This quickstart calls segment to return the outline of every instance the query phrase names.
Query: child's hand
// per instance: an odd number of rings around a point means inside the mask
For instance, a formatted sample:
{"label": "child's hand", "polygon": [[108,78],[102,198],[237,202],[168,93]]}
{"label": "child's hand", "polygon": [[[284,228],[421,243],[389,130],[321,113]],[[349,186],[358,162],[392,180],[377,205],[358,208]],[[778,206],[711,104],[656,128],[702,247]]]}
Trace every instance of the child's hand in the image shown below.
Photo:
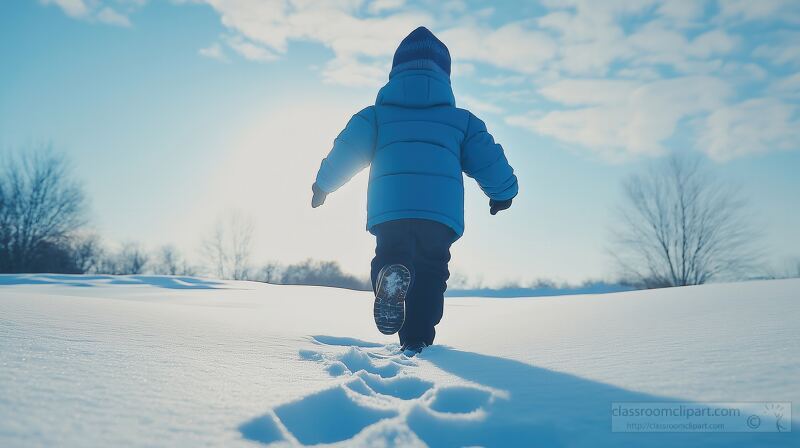
{"label": "child's hand", "polygon": [[512,204],[512,199],[502,201],[498,201],[490,199],[489,203],[490,207],[490,211],[491,215],[495,215],[497,212],[508,209]]}
{"label": "child's hand", "polygon": [[312,208],[316,208],[324,203],[327,195],[328,194],[314,183],[312,186],[313,197],[311,203]]}

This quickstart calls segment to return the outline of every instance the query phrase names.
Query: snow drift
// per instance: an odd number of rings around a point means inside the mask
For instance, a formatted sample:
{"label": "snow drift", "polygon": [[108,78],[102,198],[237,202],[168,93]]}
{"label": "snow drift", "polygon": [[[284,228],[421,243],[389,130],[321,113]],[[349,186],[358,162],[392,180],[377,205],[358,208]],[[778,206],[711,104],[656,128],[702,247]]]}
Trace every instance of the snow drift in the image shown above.
{"label": "snow drift", "polygon": [[449,298],[435,345],[412,359],[399,354],[395,339],[381,335],[372,325],[371,294],[327,288],[220,281],[184,277],[20,275],[0,277],[0,446],[236,446],[333,444],[359,446],[798,446],[797,416],[789,433],[612,433],[610,411],[612,402],[800,402],[800,280],[778,280],[596,295],[517,299]]}

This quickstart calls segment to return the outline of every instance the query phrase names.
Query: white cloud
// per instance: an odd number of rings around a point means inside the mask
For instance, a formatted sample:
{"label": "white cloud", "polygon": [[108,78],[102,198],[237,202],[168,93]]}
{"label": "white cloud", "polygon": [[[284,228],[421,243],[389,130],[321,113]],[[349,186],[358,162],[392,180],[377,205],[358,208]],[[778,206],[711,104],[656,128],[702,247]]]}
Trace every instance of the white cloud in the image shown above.
{"label": "white cloud", "polygon": [[560,11],[552,12],[538,19],[538,23],[542,28],[550,30],[558,36],[558,54],[555,64],[560,70],[572,75],[603,76],[607,73],[613,61],[628,58],[632,54],[629,46],[625,41],[625,34],[623,30],[612,18],[613,14],[609,12],[603,13],[596,13],[594,8],[587,10],[585,6],[580,6],[575,13],[568,11]]}
{"label": "white cloud", "polygon": [[657,10],[658,14],[673,21],[683,24],[695,21],[703,16],[707,2],[703,0],[673,0],[667,1],[660,4]]}
{"label": "white cloud", "polygon": [[[240,38],[245,45],[237,45],[237,51],[251,58],[270,60],[286,52],[289,40],[303,40],[317,42],[333,50],[334,60],[328,61],[322,73],[324,81],[349,85],[374,85],[377,79],[373,62],[364,60],[371,58],[388,59],[401,39],[418,25],[433,22],[427,14],[404,10],[379,17],[358,17],[356,13],[364,1],[358,0],[346,0],[319,2],[308,0],[293,0],[289,2],[277,0],[206,0],[220,15],[223,25]],[[388,4],[383,4],[384,12]]]}
{"label": "white cloud", "polygon": [[[800,33],[787,24],[800,23],[800,4],[795,0],[543,0],[539,17],[500,17],[493,7],[484,8],[459,0],[443,2],[392,0],[185,0],[211,5],[227,32],[220,42],[198,51],[201,56],[222,60],[235,53],[253,61],[275,61],[288,51],[291,42],[313,42],[332,50],[333,57],[315,64],[325,84],[378,87],[386,81],[392,54],[400,40],[419,25],[429,26],[448,45],[453,56],[453,78],[477,76],[479,83],[496,88],[480,97],[460,95],[464,102],[487,113],[509,113],[508,122],[617,159],[632,154],[660,154],[673,136],[684,136],[688,122],[699,124],[697,130],[717,159],[760,151],[722,150],[722,130],[745,120],[741,117],[761,112],[787,123],[796,123],[785,114],[793,107],[791,103],[746,103],[749,92],[764,92],[790,102],[797,100],[797,80],[791,76],[778,81],[765,67],[795,68],[800,65]],[[85,20],[127,26],[129,14],[147,0],[39,0],[60,7],[67,15]],[[786,126],[774,126],[769,137],[751,132],[742,138],[752,147],[765,148],[786,141],[776,133],[783,132],[787,138],[797,138]],[[770,24],[771,31],[756,36],[745,33],[741,25],[755,21]],[[521,114],[522,104],[542,107],[536,111]],[[732,90],[739,94],[733,104]]]}
{"label": "white cloud", "polygon": [[336,84],[355,87],[378,87],[385,83],[388,78],[388,73],[390,68],[387,64],[373,63],[368,63],[356,60],[352,60],[347,57],[340,57],[331,60],[326,64],[322,71],[324,82],[330,84]]}
{"label": "white cloud", "polygon": [[[571,1],[572,7],[559,8],[537,19],[539,26],[558,35],[558,54],[555,64],[566,74],[592,77],[606,76],[615,64],[629,65],[617,71],[646,66],[670,67],[684,74],[707,74],[719,69],[723,62],[710,59],[715,56],[726,55],[736,49],[740,39],[720,28],[708,29],[692,39],[683,28],[690,25],[686,21],[703,15],[703,7],[701,2],[684,3],[661,2],[656,16],[642,19],[643,15],[653,6],[653,2],[597,2]],[[630,22],[625,25],[628,31],[622,25],[625,21]]]}
{"label": "white cloud", "polygon": [[729,79],[744,82],[755,82],[765,80],[768,76],[768,72],[758,64],[748,63],[728,62],[722,67],[721,72],[723,74]]}
{"label": "white cloud", "polygon": [[693,39],[689,48],[689,53],[694,56],[703,58],[717,54],[725,54],[733,51],[738,44],[739,40],[738,38],[729,34],[725,30],[715,29],[700,35]]}
{"label": "white cloud", "polygon": [[652,67],[624,67],[616,71],[615,76],[618,78],[641,80],[654,80],[661,79],[662,77],[658,70]]}
{"label": "white cloud", "polygon": [[224,62],[227,62],[228,60],[224,53],[222,46],[218,43],[214,43],[208,47],[202,48],[198,50],[198,54],[202,56]]}
{"label": "white cloud", "polygon": [[225,36],[224,40],[228,46],[230,48],[248,60],[261,62],[270,61],[277,59],[277,55],[269,50],[246,40],[237,34],[232,36]]}
{"label": "white cloud", "polygon": [[82,0],[41,0],[41,3],[46,4],[54,4],[59,7],[68,15],[75,18],[81,18],[86,17],[89,13],[89,9],[86,3]]}
{"label": "white cloud", "polygon": [[526,80],[524,76],[507,75],[502,75],[498,76],[490,77],[480,79],[480,83],[491,86],[496,87],[511,85],[517,85],[522,83]]}
{"label": "white cloud", "polygon": [[109,7],[103,7],[96,15],[96,19],[100,22],[112,25],[128,27],[132,26],[127,16],[125,16],[116,11]]}
{"label": "white cloud", "polygon": [[431,21],[427,15],[413,12],[402,12],[383,17],[358,18],[353,14],[359,2],[348,1],[314,2],[295,0],[291,2],[251,0],[206,0],[221,16],[222,23],[230,29],[279,53],[285,53],[289,39],[308,40],[318,42],[334,50],[337,54],[379,56],[391,54],[399,40],[421,23]]}
{"label": "white cloud", "polygon": [[[323,65],[321,73],[325,83],[359,86],[380,86],[386,79],[390,57],[400,39],[421,23],[434,29],[451,50],[454,75],[482,74],[481,63],[510,72],[502,76],[482,77],[481,83],[496,87],[516,85],[530,79],[544,86],[537,92],[556,108],[509,116],[508,122],[618,159],[633,154],[661,154],[668,140],[683,130],[684,122],[718,123],[720,114],[710,121],[711,114],[729,107],[734,82],[755,82],[766,78],[765,70],[751,61],[731,59],[733,54],[741,50],[742,39],[724,21],[761,20],[787,14],[788,3],[776,0],[761,2],[721,1],[716,22],[700,21],[713,10],[710,0],[645,0],[639,1],[545,0],[546,14],[491,26],[486,18],[494,15],[492,8],[476,16],[463,1],[436,5],[428,15],[399,0],[313,2],[309,0],[270,1],[248,0],[206,0],[220,15],[223,24],[243,42],[269,52],[265,59],[272,59],[287,51],[289,40],[315,41],[331,49],[335,56]],[[755,53],[778,64],[794,64],[800,57],[791,44],[756,49]],[[484,113],[503,113],[503,109],[491,101],[460,95],[465,104]],[[536,95],[524,94],[526,103],[537,103]],[[359,16],[359,11],[366,11],[370,16]],[[602,79],[613,73],[614,79]]]}
{"label": "white cloud", "polygon": [[507,104],[512,103],[529,105],[538,103],[540,101],[538,93],[532,89],[526,88],[510,90],[506,89],[488,92],[483,95],[494,103],[502,103]]}
{"label": "white cloud", "polygon": [[405,0],[373,0],[369,5],[367,9],[369,13],[374,14],[379,14],[387,11],[399,9],[405,5]]}
{"label": "white cloud", "polygon": [[443,12],[449,14],[462,14],[467,12],[468,6],[465,0],[449,0],[443,2],[442,9]]}
{"label": "white cloud", "polygon": [[795,22],[800,19],[800,13],[797,8],[797,4],[796,0],[718,0],[720,17],[724,19],[734,19],[746,21],[761,20],[781,20]]}
{"label": "white cloud", "polygon": [[800,100],[800,73],[797,73],[781,79],[772,84],[771,89],[777,96],[787,99],[795,99]]}
{"label": "white cloud", "polygon": [[754,50],[753,55],[757,57],[766,59],[777,65],[800,65],[800,32],[785,32],[779,34],[780,40],[780,44],[765,45],[761,45]]}
{"label": "white cloud", "polygon": [[[104,5],[104,3],[98,0],[40,0],[41,3],[46,5],[51,4],[57,5],[64,13],[73,18],[112,25],[126,27],[130,27],[131,23],[126,15],[113,8]],[[117,2],[126,7],[129,11],[144,4],[147,0],[127,0],[127,2]]]}
{"label": "white cloud", "polygon": [[490,64],[500,68],[508,69],[524,73],[535,73],[541,71],[543,64],[554,56],[556,51],[556,43],[546,34],[540,31],[532,30],[518,22],[508,24],[496,29],[474,26],[467,26],[452,28],[439,33],[439,37],[448,45],[451,53],[461,59]]}
{"label": "white cloud", "polygon": [[798,149],[800,145],[800,123],[797,108],[773,98],[758,98],[746,100],[737,104],[720,108],[712,112],[705,121],[705,127],[698,141],[698,149],[705,152],[714,160],[723,161],[753,153],[761,153],[774,150],[783,150]]}
{"label": "white cloud", "polygon": [[550,30],[560,35],[562,43],[586,42],[594,40],[609,41],[616,39],[624,35],[622,29],[612,20],[606,15],[599,15],[575,13],[564,11],[556,11],[545,15],[537,19],[537,23],[541,28]]}
{"label": "white cloud", "polygon": [[654,4],[658,3],[657,0],[640,0],[636,1],[622,0],[605,0],[601,2],[594,0],[546,0],[542,3],[553,9],[572,9],[576,10],[578,14],[596,17],[601,20],[607,20],[614,17],[633,14],[640,13],[651,8]]}
{"label": "white cloud", "polygon": [[569,106],[582,105],[613,105],[624,101],[643,84],[632,81],[597,79],[582,79],[576,80],[566,79],[541,88],[540,93],[546,98]]}
{"label": "white cloud", "polygon": [[464,77],[473,75],[477,70],[474,64],[466,62],[459,62],[455,61],[451,63],[451,78]]}
{"label": "white cloud", "polygon": [[682,33],[668,27],[663,23],[653,21],[647,24],[626,38],[625,45],[629,45],[632,52],[629,56],[632,63],[638,65],[644,64],[669,66],[683,73],[690,74],[707,74],[719,69],[723,63],[719,60],[710,59],[714,56],[723,55],[732,51],[739,40],[722,30],[713,30],[702,34],[691,40]]}
{"label": "white cloud", "polygon": [[[732,56],[741,50],[742,38],[722,25],[698,22],[706,13],[707,2],[682,1],[658,2],[654,19],[645,15],[654,2],[596,2],[588,0],[570,0],[565,2],[549,2],[552,11],[537,19],[538,26],[557,34],[558,53],[551,63],[562,75],[587,77],[591,79],[560,79],[541,88],[538,93],[552,102],[566,107],[560,110],[542,110],[508,116],[507,122],[570,144],[577,144],[611,159],[621,159],[633,154],[660,154],[666,150],[666,142],[675,135],[689,133],[682,123],[690,120],[704,123],[699,130],[706,142],[715,142],[710,153],[718,160],[749,153],[734,145],[724,152],[722,138],[712,138],[732,123],[742,123],[747,115],[762,112],[784,125],[762,126],[763,132],[742,129],[743,139],[750,147],[766,149],[769,145],[784,146],[791,140],[798,146],[797,133],[790,130],[787,106],[730,106],[734,82],[750,83],[768,80],[769,74],[758,64]],[[788,2],[771,2],[767,5],[753,5],[759,2],[730,2],[722,7],[727,20],[747,20],[778,19],[776,15],[787,14]],[[782,42],[758,48],[754,53],[781,65],[798,64],[800,59],[800,37],[784,31]],[[789,98],[794,79],[785,79],[779,89]],[[603,79],[612,71],[617,79]],[[626,29],[620,24],[627,20]]]}
{"label": "white cloud", "polygon": [[541,89],[540,93],[550,100],[573,106],[587,106],[535,114],[509,117],[506,122],[567,142],[580,145],[611,159],[622,159],[629,155],[657,155],[665,152],[664,141],[673,135],[680,121],[720,108],[731,94],[730,89],[722,80],[711,77],[684,77],[645,83],[611,80],[571,80],[561,81]]}
{"label": "white cloud", "polygon": [[460,95],[459,100],[466,108],[479,114],[487,113],[488,114],[500,114],[506,112],[502,108],[490,102],[484,101],[470,95]]}

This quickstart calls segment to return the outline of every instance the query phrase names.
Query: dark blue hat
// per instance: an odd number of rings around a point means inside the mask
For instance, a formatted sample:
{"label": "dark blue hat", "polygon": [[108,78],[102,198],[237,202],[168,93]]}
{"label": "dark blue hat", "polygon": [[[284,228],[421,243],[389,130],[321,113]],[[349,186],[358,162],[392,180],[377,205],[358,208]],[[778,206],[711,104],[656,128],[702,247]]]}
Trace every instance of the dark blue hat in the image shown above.
{"label": "dark blue hat", "polygon": [[430,31],[424,27],[418,27],[402,40],[394,55],[392,67],[394,68],[399,65],[410,61],[429,60],[433,62],[449,76],[451,69],[451,60],[448,48]]}

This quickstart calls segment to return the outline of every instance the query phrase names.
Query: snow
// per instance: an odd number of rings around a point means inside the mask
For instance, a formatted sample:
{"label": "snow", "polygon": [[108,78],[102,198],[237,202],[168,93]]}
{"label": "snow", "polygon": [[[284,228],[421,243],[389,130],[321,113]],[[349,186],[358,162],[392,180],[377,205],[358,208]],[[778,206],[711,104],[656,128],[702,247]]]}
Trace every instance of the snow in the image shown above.
{"label": "snow", "polygon": [[372,321],[372,301],[370,293],[318,287],[284,286],[178,277],[127,276],[0,275],[0,446],[250,446],[330,443],[347,446],[800,446],[795,411],[792,433],[612,433],[610,413],[611,402],[800,402],[800,280],[775,280],[646,291],[527,299],[447,298],[444,321],[437,328],[437,344],[412,359],[400,353],[394,337],[379,334]]}

